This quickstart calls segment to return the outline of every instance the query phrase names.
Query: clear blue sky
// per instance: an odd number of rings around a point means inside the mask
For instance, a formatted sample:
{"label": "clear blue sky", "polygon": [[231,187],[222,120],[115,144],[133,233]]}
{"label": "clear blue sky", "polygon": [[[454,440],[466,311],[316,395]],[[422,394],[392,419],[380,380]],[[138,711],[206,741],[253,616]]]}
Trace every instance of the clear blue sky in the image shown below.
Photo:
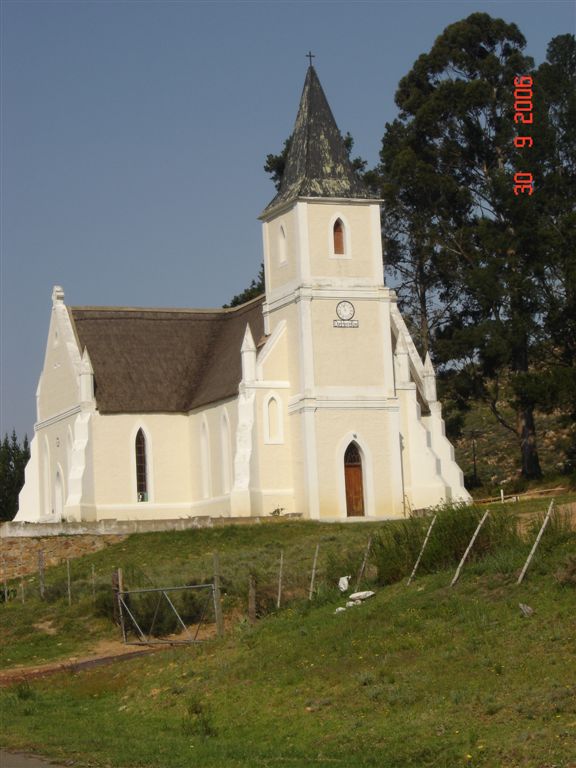
{"label": "clear blue sky", "polygon": [[35,392],[42,365],[54,283],[63,285],[69,305],[175,306],[188,307],[221,306],[256,276],[261,259],[261,232],[257,217],[275,193],[263,169],[265,155],[279,150],[292,129],[305,74],[309,48],[316,54],[315,65],[341,130],[353,133],[358,153],[375,165],[386,121],[395,118],[394,94],[398,81],[448,24],[481,10],[518,24],[528,41],[527,52],[541,62],[551,37],[576,30],[573,1],[523,0],[516,2],[441,2],[434,0],[355,2],[191,2],[150,1],[34,2],[2,0],[1,119],[1,368],[0,433],[13,430],[31,436],[35,417]]}

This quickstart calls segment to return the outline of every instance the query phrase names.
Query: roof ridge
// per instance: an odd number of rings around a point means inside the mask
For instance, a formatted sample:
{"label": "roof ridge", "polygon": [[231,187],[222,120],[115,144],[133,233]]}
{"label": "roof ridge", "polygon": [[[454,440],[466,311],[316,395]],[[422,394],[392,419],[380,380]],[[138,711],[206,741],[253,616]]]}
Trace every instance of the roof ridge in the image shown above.
{"label": "roof ridge", "polygon": [[151,314],[156,313],[177,314],[175,313],[190,314],[214,314],[227,315],[237,313],[249,309],[252,305],[262,301],[266,294],[260,294],[260,295],[242,304],[232,307],[203,308],[169,307],[139,307],[117,306],[79,305],[68,307],[72,311],[109,312],[122,312]]}

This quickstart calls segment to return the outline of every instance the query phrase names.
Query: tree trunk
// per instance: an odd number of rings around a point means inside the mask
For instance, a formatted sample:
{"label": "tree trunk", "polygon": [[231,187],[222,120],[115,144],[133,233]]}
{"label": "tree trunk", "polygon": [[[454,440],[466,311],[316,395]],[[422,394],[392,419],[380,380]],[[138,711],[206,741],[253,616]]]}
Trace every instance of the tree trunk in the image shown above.
{"label": "tree trunk", "polygon": [[529,479],[537,479],[542,477],[542,473],[539,461],[536,438],[536,433],[533,410],[531,406],[520,407],[517,413],[518,425],[522,463],[522,468],[521,473],[524,478]]}

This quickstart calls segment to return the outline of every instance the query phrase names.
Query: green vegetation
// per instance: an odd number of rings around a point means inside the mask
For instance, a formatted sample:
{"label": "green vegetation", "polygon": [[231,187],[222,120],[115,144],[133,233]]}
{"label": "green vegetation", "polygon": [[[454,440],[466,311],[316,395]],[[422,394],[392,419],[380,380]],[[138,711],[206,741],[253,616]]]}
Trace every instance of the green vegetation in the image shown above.
{"label": "green vegetation", "polygon": [[[193,764],[208,766],[381,766],[385,768],[483,766],[570,768],[576,744],[576,663],[573,630],[576,577],[576,536],[557,515],[548,530],[524,584],[516,586],[516,577],[533,539],[533,529],[524,542],[511,533],[510,513],[528,511],[528,525],[534,526],[547,505],[543,501],[502,507],[509,514],[464,570],[457,587],[448,587],[454,567],[418,577],[409,588],[404,581],[378,588],[374,598],[339,615],[333,611],[345,601],[334,587],[336,577],[359,566],[369,533],[385,542],[388,532],[399,532],[399,547],[412,522],[342,526],[290,522],[189,532],[139,535],[80,561],[76,569],[123,564],[127,573],[148,571],[159,579],[178,576],[186,563],[186,573],[209,576],[212,552],[218,549],[227,590],[225,604],[235,617],[225,638],[79,673],[63,673],[41,681],[18,684],[0,692],[0,706],[7,720],[0,742],[4,748],[32,748],[60,759],[74,758],[76,765],[179,768]],[[277,572],[279,547],[284,548],[290,602],[280,611],[272,610],[252,628],[244,618],[247,575],[257,569],[260,589],[269,589]],[[321,541],[320,591],[313,603],[304,598],[314,547]],[[457,544],[453,512],[445,510],[441,541]],[[13,627],[31,606],[11,603],[1,608]],[[385,548],[376,549],[365,586],[373,585]],[[41,606],[54,619],[70,610],[59,601]],[[78,602],[74,621],[96,628],[89,612],[82,618]],[[524,618],[518,603],[529,604],[534,613]],[[415,520],[416,529],[428,522]]]}
{"label": "green vegetation", "polygon": [[[500,571],[510,576],[520,571],[526,559],[527,541],[534,541],[543,522],[542,501],[522,503],[523,515],[509,505],[503,509],[493,508],[478,533],[466,563],[485,563],[496,560]],[[436,519],[419,565],[419,573],[431,573],[457,566],[486,510],[484,507],[462,505],[445,505],[435,510]],[[378,584],[393,584],[410,575],[431,524],[430,518],[411,518],[383,527],[375,541],[374,558]],[[548,523],[546,541],[541,546],[552,548],[574,538],[571,515],[555,509]]]}
{"label": "green vegetation", "polygon": [[13,430],[10,439],[6,433],[0,444],[0,522],[4,520],[12,520],[18,510],[18,495],[24,483],[24,475],[25,467],[30,457],[30,453],[28,439],[25,435],[21,445],[15,431]]}
{"label": "green vegetation", "polygon": [[[8,586],[17,596],[4,607],[0,626],[0,668],[23,664],[41,664],[73,653],[77,655],[99,640],[118,639],[118,628],[112,624],[111,579],[113,569],[122,566],[126,589],[208,583],[213,579],[213,552],[219,552],[224,611],[228,616],[245,610],[249,574],[255,575],[258,585],[258,611],[262,616],[275,605],[280,552],[284,550],[284,600],[305,597],[309,584],[315,547],[319,542],[318,584],[322,591],[326,582],[334,583],[343,565],[358,571],[370,532],[378,529],[383,524],[349,525],[319,525],[312,522],[271,520],[267,524],[243,526],[226,526],[212,529],[135,535],[96,553],[74,560],[71,566],[72,588],[72,607],[67,602],[67,575],[65,565],[46,569],[45,601],[39,600],[38,576],[25,578],[25,604],[20,603],[20,582],[13,582]],[[143,620],[149,628],[155,607],[154,602]],[[92,585],[92,567],[95,575],[95,600]]]}
{"label": "green vegetation", "polygon": [[[499,495],[502,488],[506,494],[521,493],[538,488],[575,487],[574,463],[571,459],[571,447],[576,440],[576,423],[574,419],[567,421],[567,412],[560,409],[550,413],[535,410],[538,427],[538,449],[543,479],[529,481],[521,477],[518,470],[516,437],[512,432],[496,421],[488,406],[480,401],[470,401],[463,413],[457,409],[449,383],[446,388],[441,385],[440,396],[448,434],[455,448],[456,459],[464,474],[468,490],[477,498],[487,498]],[[508,418],[513,418],[513,412],[500,404]],[[476,477],[474,473],[474,452],[476,456]]]}

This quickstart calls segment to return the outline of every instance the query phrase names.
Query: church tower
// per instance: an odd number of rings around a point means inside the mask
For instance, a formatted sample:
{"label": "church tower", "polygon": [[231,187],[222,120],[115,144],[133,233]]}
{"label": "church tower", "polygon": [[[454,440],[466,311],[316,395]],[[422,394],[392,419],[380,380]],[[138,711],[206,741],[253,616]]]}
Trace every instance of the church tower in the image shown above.
{"label": "church tower", "polygon": [[262,213],[266,286],[264,310],[265,334],[286,333],[290,392],[287,410],[293,457],[302,457],[294,466],[295,508],[306,510],[311,518],[380,517],[399,517],[413,508],[432,505],[448,498],[468,498],[441,423],[441,416],[423,364],[398,313],[394,292],[384,286],[379,203],[353,171],[341,136],[314,67],[309,66],[279,192]]}

